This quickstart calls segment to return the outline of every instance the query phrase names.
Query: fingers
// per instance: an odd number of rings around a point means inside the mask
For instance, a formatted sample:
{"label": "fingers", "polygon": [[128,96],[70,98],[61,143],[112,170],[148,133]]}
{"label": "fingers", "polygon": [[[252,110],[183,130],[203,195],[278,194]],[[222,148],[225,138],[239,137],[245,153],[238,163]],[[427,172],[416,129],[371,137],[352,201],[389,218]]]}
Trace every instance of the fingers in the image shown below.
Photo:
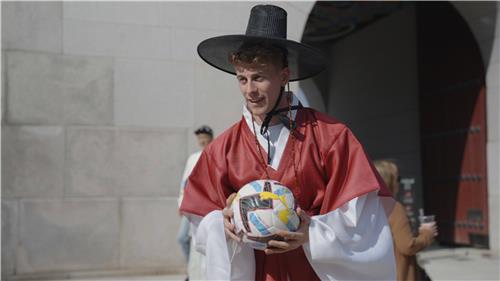
{"label": "fingers", "polygon": [[299,228],[297,231],[297,232],[302,233],[308,233],[308,229],[310,224],[311,218],[308,214],[299,207],[298,209],[297,207],[297,214],[299,215],[300,219],[300,223]]}
{"label": "fingers", "polygon": [[430,222],[432,223],[424,223],[419,226],[423,228],[429,229],[436,226],[436,223],[434,222]]}
{"label": "fingers", "polygon": [[222,212],[224,217],[226,218],[230,218],[233,217],[233,212],[231,208],[226,208],[228,207],[224,208]]}
{"label": "fingers", "polygon": [[433,225],[427,224],[422,224],[419,228],[420,229],[427,230],[431,230],[435,227]]}
{"label": "fingers", "polygon": [[276,234],[285,239],[282,241],[272,240],[268,242],[268,247],[264,251],[266,255],[282,253],[292,250],[297,248],[303,244],[308,241],[307,231],[311,218],[301,208],[297,208],[297,213],[301,219],[301,224],[299,229],[297,232],[281,231],[277,232]]}
{"label": "fingers", "polygon": [[229,230],[234,232],[235,227],[234,224],[231,223],[229,219],[225,218],[224,219],[224,226],[226,229],[230,229]]}
{"label": "fingers", "polygon": [[236,193],[232,193],[226,200],[226,206],[230,206],[232,203],[232,202],[237,194]]}
{"label": "fingers", "polygon": [[435,237],[438,235],[438,230],[436,225],[433,225],[432,230],[433,233]]}
{"label": "fingers", "polygon": [[225,225],[228,224],[232,225],[231,220],[233,216],[233,212],[231,208],[226,208],[228,207],[224,208],[222,212],[223,214],[224,219],[224,223]]}
{"label": "fingers", "polygon": [[289,249],[290,245],[289,243],[282,241],[270,240],[268,243],[268,245],[274,248],[282,249],[287,250],[285,249]]}
{"label": "fingers", "polygon": [[269,247],[265,249],[264,250],[264,251],[266,255],[275,254],[284,253],[289,251],[293,249],[295,249],[290,247],[286,249],[285,249],[273,247]]}
{"label": "fingers", "polygon": [[[223,222],[224,224],[224,228],[226,235],[226,236],[239,242],[241,241],[241,238],[235,234],[235,227],[233,223],[232,224],[231,219],[233,216],[233,212],[231,208],[225,207],[222,212],[224,218]],[[227,202],[231,203],[233,199],[236,194],[234,193],[228,198]]]}
{"label": "fingers", "polygon": [[419,228],[419,233],[428,233],[434,236],[434,237],[438,236],[438,230],[436,225],[421,225]]}
{"label": "fingers", "polygon": [[241,238],[238,236],[232,231],[225,227],[224,229],[227,237],[228,237],[238,242],[241,242]]}
{"label": "fingers", "polygon": [[304,234],[300,232],[295,232],[281,231],[275,234],[277,234],[278,235],[284,238],[286,239],[284,240],[300,240],[304,235]]}
{"label": "fingers", "polygon": [[275,254],[277,254],[287,252],[287,250],[272,248],[266,248],[264,251],[266,255]]}
{"label": "fingers", "polygon": [[424,231],[432,233],[435,236],[437,236],[438,228],[437,230],[437,225],[434,223],[431,223],[427,224],[422,224],[419,228],[419,232]]}
{"label": "fingers", "polygon": [[308,223],[309,223],[311,219],[309,215],[299,207],[297,209],[297,213],[301,219],[301,221]]}
{"label": "fingers", "polygon": [[224,228],[226,235],[226,236],[239,242],[240,242],[240,238],[234,233],[235,227],[231,222],[231,218],[233,217],[233,212],[231,208],[230,207],[234,198],[236,195],[236,193],[232,193],[226,200],[226,206],[222,211],[224,219]]}
{"label": "fingers", "polygon": [[300,246],[300,243],[294,241],[292,242],[286,242],[280,241],[272,240],[268,242],[269,247],[265,249],[264,250],[265,254],[268,255],[273,254],[284,253],[297,248]]}

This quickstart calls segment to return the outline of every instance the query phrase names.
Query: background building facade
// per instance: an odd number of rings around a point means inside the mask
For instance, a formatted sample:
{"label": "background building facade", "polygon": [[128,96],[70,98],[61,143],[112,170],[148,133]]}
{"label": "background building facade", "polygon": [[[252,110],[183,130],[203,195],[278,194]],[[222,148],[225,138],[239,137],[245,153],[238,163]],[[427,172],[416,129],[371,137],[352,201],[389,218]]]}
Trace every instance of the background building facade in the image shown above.
{"label": "background building facade", "polygon": [[495,161],[499,158],[494,149],[499,128],[489,120],[499,111],[496,99],[498,92],[498,45],[495,45],[497,2],[472,3],[468,2],[379,2],[375,3],[343,2],[318,2],[311,11],[303,36],[303,41],[321,48],[330,55],[331,67],[314,80],[314,87],[303,91],[309,93],[318,88],[326,111],[346,122],[359,138],[372,158],[392,158],[397,160],[404,182],[400,196],[416,227],[419,208],[436,215],[440,231],[439,242],[444,243],[489,247],[489,228],[498,220],[489,220],[489,205],[493,208],[492,213],[496,213],[494,200],[489,204],[489,199],[498,198]]}
{"label": "background building facade", "polygon": [[[218,35],[244,32],[250,9],[255,2],[2,2],[2,276],[17,278],[67,276],[74,274],[154,273],[183,270],[183,259],[175,238],[178,226],[177,199],[182,170],[188,155],[197,149],[192,131],[201,124],[211,125],[217,135],[241,118],[242,101],[235,78],[204,64],[196,53],[196,45],[204,39]],[[417,8],[411,5],[395,11],[334,43],[322,42],[332,57],[332,68],[320,78],[292,84],[294,91],[303,91],[307,103],[316,108],[337,115],[355,131],[373,158],[393,156],[404,162],[403,173],[415,179],[415,201],[422,198],[422,164],[420,148],[417,66]],[[479,45],[485,69],[487,138],[486,142],[489,227],[489,247],[496,256],[499,251],[500,143],[499,22],[498,3],[465,3],[451,3],[468,24]],[[316,2],[273,2],[288,11],[288,38],[301,42]],[[398,141],[383,144],[378,138],[382,133]],[[361,84],[355,78],[373,76],[370,84]],[[390,127],[405,128],[396,135],[390,135]],[[374,110],[368,119],[359,112]],[[399,77],[392,83],[387,83],[389,77]],[[358,101],[365,101],[365,107],[360,109]],[[388,54],[393,54],[390,60],[382,59]],[[400,154],[391,154],[387,146]],[[369,53],[381,49],[384,53]]]}

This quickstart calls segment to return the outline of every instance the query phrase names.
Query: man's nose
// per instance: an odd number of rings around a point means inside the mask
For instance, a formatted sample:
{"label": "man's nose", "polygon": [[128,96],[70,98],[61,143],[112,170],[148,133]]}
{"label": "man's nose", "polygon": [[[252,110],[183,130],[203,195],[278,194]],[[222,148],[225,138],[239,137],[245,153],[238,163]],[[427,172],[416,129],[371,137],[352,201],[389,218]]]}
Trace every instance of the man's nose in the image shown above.
{"label": "man's nose", "polygon": [[253,82],[248,82],[246,85],[246,89],[245,89],[247,94],[251,94],[256,92],[256,87]]}

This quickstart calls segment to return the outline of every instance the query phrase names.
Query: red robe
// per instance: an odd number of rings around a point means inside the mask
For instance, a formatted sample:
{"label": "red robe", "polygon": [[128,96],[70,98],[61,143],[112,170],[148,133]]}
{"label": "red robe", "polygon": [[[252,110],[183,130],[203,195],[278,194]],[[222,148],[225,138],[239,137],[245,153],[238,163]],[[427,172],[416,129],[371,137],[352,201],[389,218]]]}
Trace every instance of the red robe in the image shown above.
{"label": "red robe", "polygon": [[[295,132],[295,159],[292,159],[292,138],[289,137],[277,170],[267,167],[271,179],[278,181],[290,188],[294,195],[297,204],[311,216],[325,214],[336,209],[354,198],[379,189],[379,196],[390,196],[390,193],[370,161],[361,145],[349,129],[336,119],[309,108],[298,109],[296,120],[297,128]],[[214,210],[222,210],[225,206],[226,198],[249,182],[259,179],[265,179],[266,176],[252,130],[243,118],[214,140],[203,152],[188,180],[183,201],[180,208],[181,212],[204,216]],[[256,266],[255,280],[287,280],[287,274],[291,280],[319,280],[301,248],[298,249],[281,254],[265,255],[263,251],[255,250]],[[296,183],[292,161],[296,161],[300,188]],[[263,158],[268,159],[262,147]]]}

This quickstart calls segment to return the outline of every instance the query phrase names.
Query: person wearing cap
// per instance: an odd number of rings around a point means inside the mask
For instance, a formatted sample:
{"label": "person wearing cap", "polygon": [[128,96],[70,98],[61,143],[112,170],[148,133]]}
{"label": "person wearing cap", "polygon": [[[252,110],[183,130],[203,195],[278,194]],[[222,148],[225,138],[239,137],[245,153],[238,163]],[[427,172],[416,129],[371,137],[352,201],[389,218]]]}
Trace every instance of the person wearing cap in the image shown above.
{"label": "person wearing cap", "polygon": [[[180,225],[179,230],[177,236],[177,240],[180,245],[185,258],[190,267],[193,267],[192,263],[190,259],[191,254],[191,242],[190,225],[186,216],[182,216]],[[201,150],[194,153],[189,156],[181,179],[180,191],[178,201],[179,208],[184,196],[184,190],[189,176],[192,170],[196,164],[201,154]],[[213,130],[208,126],[204,125],[193,132],[196,136],[197,142],[199,147],[203,150],[213,139]]]}
{"label": "person wearing cap", "polygon": [[[218,69],[236,76],[244,102],[242,119],[222,133],[201,155],[189,178],[180,211],[188,216],[195,230],[197,250],[206,256],[206,279],[213,280],[394,280],[396,275],[391,233],[387,221],[388,210],[393,201],[390,193],[351,130],[335,118],[303,106],[292,92],[284,90],[290,81],[297,81],[314,76],[325,68],[326,57],[319,51],[307,45],[286,39],[286,11],[274,5],[257,5],[252,8],[246,32],[242,35],[227,35],[206,39],[198,45],[198,53],[205,62]],[[240,241],[231,222],[232,212],[229,207],[236,191],[246,184],[259,179],[275,180],[288,187],[293,192],[301,221],[298,232],[280,232],[283,241],[270,240],[265,251],[252,249]]]}

